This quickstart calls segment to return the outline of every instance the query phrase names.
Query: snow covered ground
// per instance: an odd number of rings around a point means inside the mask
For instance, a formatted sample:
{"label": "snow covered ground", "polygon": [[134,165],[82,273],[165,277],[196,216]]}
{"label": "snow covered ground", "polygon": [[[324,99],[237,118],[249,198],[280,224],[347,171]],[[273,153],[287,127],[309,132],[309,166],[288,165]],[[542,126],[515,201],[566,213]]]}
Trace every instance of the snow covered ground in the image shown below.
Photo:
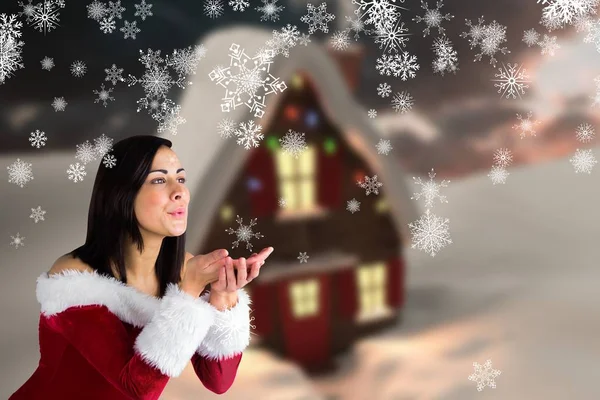
{"label": "snow covered ground", "polygon": [[[600,399],[600,285],[600,166],[590,174],[576,174],[567,159],[511,170],[506,185],[493,185],[485,174],[451,182],[448,188],[442,188],[449,204],[436,204],[432,211],[449,219],[453,243],[433,257],[416,250],[408,250],[408,299],[402,322],[396,328],[359,342],[352,352],[340,358],[340,370],[332,375],[310,378],[295,365],[261,350],[247,349],[235,383],[227,393],[219,396],[204,389],[190,366],[166,387],[162,400],[232,399],[299,400],[318,399],[447,400],[494,399],[529,400]],[[25,160],[34,163],[35,178],[24,189],[0,179],[0,261],[0,316],[3,322],[0,326],[0,398],[6,398],[31,375],[38,362],[37,327],[39,308],[35,298],[35,279],[56,258],[84,241],[87,211],[95,167],[90,167],[86,181],[74,184],[63,175],[73,155],[51,159],[47,154],[42,158]],[[480,393],[468,378],[473,372],[473,362],[483,363],[490,358],[494,369],[500,370],[495,389],[486,387]],[[46,220],[37,224],[29,219],[30,208],[40,205],[47,211]],[[17,231],[26,237],[25,246],[16,249],[8,244]],[[4,158],[1,165],[9,165],[13,160]],[[593,153],[600,159],[599,147]]]}

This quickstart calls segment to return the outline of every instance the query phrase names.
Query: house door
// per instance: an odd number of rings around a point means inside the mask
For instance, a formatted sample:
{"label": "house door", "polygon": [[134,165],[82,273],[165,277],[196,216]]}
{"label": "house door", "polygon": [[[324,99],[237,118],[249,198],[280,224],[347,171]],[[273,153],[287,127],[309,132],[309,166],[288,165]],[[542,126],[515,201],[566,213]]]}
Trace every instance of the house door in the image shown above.
{"label": "house door", "polygon": [[324,275],[307,277],[286,282],[279,287],[279,301],[283,324],[283,338],[285,351],[288,358],[303,366],[316,368],[327,366],[331,356],[331,317],[330,294],[330,276]]}

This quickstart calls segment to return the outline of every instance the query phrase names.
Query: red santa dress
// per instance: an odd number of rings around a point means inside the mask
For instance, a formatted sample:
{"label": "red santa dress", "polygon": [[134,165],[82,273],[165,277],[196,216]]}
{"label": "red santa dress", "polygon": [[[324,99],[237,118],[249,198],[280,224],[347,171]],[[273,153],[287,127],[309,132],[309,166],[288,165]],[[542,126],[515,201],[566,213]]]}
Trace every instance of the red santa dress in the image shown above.
{"label": "red santa dress", "polygon": [[207,389],[218,394],[226,392],[232,385],[242,358],[242,352],[248,346],[250,337],[250,298],[242,288],[238,290],[238,303],[229,310],[219,311],[208,302],[209,292],[197,298],[181,291],[177,285],[170,283],[162,299],[145,294],[113,278],[90,272],[70,270],[51,276],[44,272],[37,280],[36,295],[41,307],[39,327],[40,362],[34,373],[8,400],[82,400],[107,400],[158,399],[170,378],[179,376],[190,360],[198,378]]}

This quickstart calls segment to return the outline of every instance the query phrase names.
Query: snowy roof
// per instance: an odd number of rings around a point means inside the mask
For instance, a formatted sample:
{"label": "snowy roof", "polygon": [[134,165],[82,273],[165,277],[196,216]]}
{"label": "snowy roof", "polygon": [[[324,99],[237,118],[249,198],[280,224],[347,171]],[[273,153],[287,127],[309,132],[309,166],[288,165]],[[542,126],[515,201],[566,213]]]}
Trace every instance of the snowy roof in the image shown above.
{"label": "snowy roof", "polygon": [[[160,135],[173,141],[173,148],[186,169],[192,200],[189,210],[190,221],[209,221],[217,210],[227,191],[250,152],[237,144],[234,139],[223,139],[217,132],[218,123],[225,118],[231,118],[235,123],[252,119],[263,126],[268,126],[281,99],[281,94],[267,95],[265,113],[262,118],[254,118],[248,107],[240,106],[227,113],[221,111],[220,103],[226,89],[211,81],[209,74],[217,66],[227,67],[230,63],[229,49],[234,42],[252,56],[273,36],[271,32],[262,28],[237,26],[214,32],[200,41],[207,50],[207,55],[199,64],[191,85],[186,88],[180,100],[181,114],[187,122],[179,127],[176,136],[166,132]],[[270,73],[284,82],[290,82],[294,73],[301,70],[310,77],[320,92],[320,99],[324,112],[352,148],[365,159],[384,186],[391,212],[399,232],[404,240],[410,237],[407,224],[418,218],[416,201],[411,200],[404,172],[392,156],[378,155],[375,147],[380,137],[374,125],[368,120],[366,112],[353,99],[335,63],[322,46],[314,41],[306,46],[296,46],[290,50],[289,58],[277,56],[270,68]],[[195,244],[202,243],[209,227],[208,223],[187,225],[187,242]],[[194,202],[195,198],[202,200]]]}

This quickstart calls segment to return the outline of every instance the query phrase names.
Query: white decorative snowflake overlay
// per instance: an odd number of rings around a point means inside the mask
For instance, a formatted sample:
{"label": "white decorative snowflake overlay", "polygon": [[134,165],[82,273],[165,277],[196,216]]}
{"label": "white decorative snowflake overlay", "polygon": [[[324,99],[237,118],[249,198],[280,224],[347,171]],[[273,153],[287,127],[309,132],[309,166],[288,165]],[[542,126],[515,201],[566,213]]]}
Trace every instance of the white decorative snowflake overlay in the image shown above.
{"label": "white decorative snowflake overlay", "polygon": [[493,82],[499,82],[493,85],[498,88],[498,93],[502,92],[502,96],[506,95],[507,99],[511,97],[515,100],[517,95],[521,99],[521,95],[525,94],[525,89],[529,88],[529,77],[526,73],[526,70],[517,64],[511,64],[509,63],[505,65],[503,63],[503,68],[498,68],[498,73],[494,75],[497,79],[492,79]]}
{"label": "white decorative snowflake overlay", "polygon": [[516,114],[517,118],[520,122],[517,124],[513,125],[513,129],[517,129],[520,130],[520,138],[523,139],[527,135],[536,136],[535,125],[537,125],[541,122],[536,120],[532,121],[531,118],[533,114],[530,110],[525,118],[520,114]]}
{"label": "white decorative snowflake overlay", "polygon": [[493,185],[500,184],[505,184],[507,177],[511,174],[504,167],[496,165],[494,165],[491,170],[488,174],[487,176],[492,180]]}
{"label": "white decorative snowflake overlay", "polygon": [[33,221],[37,224],[40,220],[42,221],[46,220],[44,219],[44,215],[46,214],[46,211],[42,210],[40,205],[36,208],[31,208],[32,213],[29,217],[35,220]]}
{"label": "white decorative snowflake overlay", "polygon": [[287,133],[283,136],[285,137],[279,139],[284,152],[291,155],[297,159],[299,155],[307,149],[307,147],[304,136],[306,134],[302,132],[297,132],[289,129]]}
{"label": "white decorative snowflake overlay", "polygon": [[253,233],[252,227],[256,225],[257,218],[251,219],[248,225],[243,225],[243,220],[238,214],[235,219],[239,226],[236,230],[229,228],[225,231],[229,234],[235,234],[237,238],[232,244],[232,248],[237,248],[240,242],[246,242],[246,249],[252,251],[253,246],[250,241],[254,238],[260,238],[265,237],[259,233],[261,232]]}
{"label": "white decorative snowflake overlay", "polygon": [[377,144],[376,147],[378,154],[381,154],[388,155],[389,153],[393,148],[391,144],[391,141],[386,139],[381,138]]}
{"label": "white decorative snowflake overlay", "polygon": [[309,256],[308,257],[307,252],[299,252],[299,256],[296,258],[301,261],[299,262],[301,263],[307,263]]}
{"label": "white decorative snowflake overlay", "polygon": [[425,199],[425,207],[429,208],[433,207],[434,203],[433,203],[436,198],[439,199],[440,203],[448,203],[446,196],[440,194],[440,189],[443,187],[447,187],[450,182],[449,180],[443,180],[440,182],[436,182],[434,179],[436,175],[433,168],[428,175],[430,180],[424,181],[419,177],[413,177],[414,183],[421,186],[421,191],[417,193],[414,193],[411,199],[418,200],[422,197]]}
{"label": "white decorative snowflake overlay", "polygon": [[346,210],[350,211],[353,215],[356,212],[360,211],[360,206],[361,202],[357,201],[354,197],[352,200],[347,201],[347,205]]}
{"label": "white decorative snowflake overlay", "polygon": [[20,237],[20,235],[18,232],[16,236],[12,236],[11,234],[11,239],[12,239],[10,244],[15,246],[15,247],[17,250],[19,246],[24,246],[24,241],[25,237]]}
{"label": "white decorative snowflake overlay", "polygon": [[496,370],[492,368],[492,361],[488,359],[485,364],[481,365],[476,362],[473,363],[474,371],[475,372],[468,377],[468,381],[473,381],[477,383],[477,391],[482,391],[485,387],[496,388],[495,378],[501,374],[501,370]]}
{"label": "white decorative snowflake overlay", "polygon": [[253,120],[251,120],[246,123],[242,122],[239,125],[239,129],[235,130],[234,134],[238,137],[236,144],[243,145],[246,150],[250,149],[252,147],[257,147],[260,145],[260,141],[263,140],[264,136],[261,131],[262,131],[262,126],[259,124],[255,124]]}
{"label": "white decorative snowflake overlay", "polygon": [[592,169],[598,162],[593,154],[591,149],[584,150],[580,149],[576,149],[576,151],[572,158],[570,158],[570,162],[573,166],[576,173],[586,173],[591,174]]}
{"label": "white decorative snowflake overlay", "polygon": [[9,177],[8,183],[14,183],[22,188],[30,181],[34,179],[31,167],[32,167],[32,164],[20,160],[20,158],[16,158],[18,159],[8,167],[7,166]]}
{"label": "white decorative snowflake overlay", "polygon": [[378,188],[384,185],[382,184],[384,183],[378,182],[378,178],[376,174],[371,178],[370,178],[366,175],[364,181],[358,181],[357,184],[362,188],[366,190],[366,194],[367,196],[371,193],[373,193],[378,196],[379,192]]}
{"label": "white decorative snowflake overlay", "polygon": [[429,254],[433,257],[442,249],[447,245],[452,243],[449,232],[449,219],[436,216],[437,215],[431,213],[427,208],[426,211],[417,221],[408,224],[411,231],[412,239],[412,243],[411,248],[417,248]]}

